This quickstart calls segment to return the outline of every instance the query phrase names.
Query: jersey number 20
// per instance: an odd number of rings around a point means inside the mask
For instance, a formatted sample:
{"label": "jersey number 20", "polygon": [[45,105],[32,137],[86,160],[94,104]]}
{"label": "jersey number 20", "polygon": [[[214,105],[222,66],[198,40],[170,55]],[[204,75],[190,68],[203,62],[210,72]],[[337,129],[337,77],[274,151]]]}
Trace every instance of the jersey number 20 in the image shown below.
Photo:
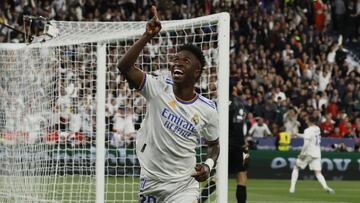
{"label": "jersey number 20", "polygon": [[140,203],[156,203],[156,197],[151,195],[148,195],[146,196],[142,194],[140,196]]}

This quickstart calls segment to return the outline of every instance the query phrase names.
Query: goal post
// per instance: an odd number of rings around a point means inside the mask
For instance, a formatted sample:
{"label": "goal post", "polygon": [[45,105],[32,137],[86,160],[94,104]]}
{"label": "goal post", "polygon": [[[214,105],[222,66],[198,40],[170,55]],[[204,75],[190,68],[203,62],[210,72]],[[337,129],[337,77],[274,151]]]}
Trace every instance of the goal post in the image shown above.
{"label": "goal post", "polygon": [[217,202],[228,202],[228,149],[229,121],[229,81],[229,48],[230,40],[229,36],[230,30],[230,15],[227,13],[222,13],[219,25],[219,54],[218,83],[218,89],[217,91],[221,94],[218,101],[219,123],[220,149],[218,172],[219,182],[220,187],[217,187],[218,192],[217,195]]}
{"label": "goal post", "polygon": [[96,120],[96,176],[96,203],[103,203],[105,199],[105,139],[105,134],[106,130],[105,121],[105,116],[106,94],[105,95],[106,89],[106,71],[104,67],[106,67],[106,44],[98,43],[97,46],[97,72],[96,85],[97,91],[96,98],[97,102],[96,109],[97,113]]}
{"label": "goal post", "polygon": [[[136,132],[139,128],[146,112],[146,102],[139,93],[131,88],[117,69],[117,61],[144,32],[146,22],[78,22],[50,21],[58,29],[59,35],[55,37],[39,36],[29,45],[0,44],[0,127],[0,193],[0,202],[138,202],[140,166],[135,151]],[[143,70],[154,75],[167,75],[170,60],[180,46],[189,43],[195,44],[203,50],[206,60],[206,66],[196,88],[199,93],[216,102],[219,114],[220,155],[216,169],[217,192],[207,202],[227,202],[228,162],[228,116],[229,94],[229,41],[230,17],[228,13],[221,13],[192,19],[169,21],[162,21],[162,30],[142,51],[136,63]],[[202,138],[198,138],[197,162],[203,162],[207,152]],[[207,183],[202,183],[200,189],[206,189]],[[16,183],[6,188],[10,182]]]}

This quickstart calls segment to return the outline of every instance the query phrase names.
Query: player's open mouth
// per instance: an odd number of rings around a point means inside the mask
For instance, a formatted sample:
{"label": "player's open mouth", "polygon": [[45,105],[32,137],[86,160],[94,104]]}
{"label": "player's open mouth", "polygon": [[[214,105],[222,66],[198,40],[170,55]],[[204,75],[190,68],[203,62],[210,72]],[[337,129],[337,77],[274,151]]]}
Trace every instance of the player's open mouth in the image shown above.
{"label": "player's open mouth", "polygon": [[174,77],[182,77],[184,75],[183,71],[179,69],[175,69],[173,72]]}

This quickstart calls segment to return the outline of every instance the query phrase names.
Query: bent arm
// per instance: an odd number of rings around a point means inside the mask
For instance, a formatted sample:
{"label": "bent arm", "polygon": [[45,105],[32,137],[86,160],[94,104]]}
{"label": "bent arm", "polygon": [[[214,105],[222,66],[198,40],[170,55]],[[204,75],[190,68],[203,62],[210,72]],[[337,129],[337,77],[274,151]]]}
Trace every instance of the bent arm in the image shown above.
{"label": "bent arm", "polygon": [[196,165],[195,170],[196,172],[192,174],[192,178],[193,176],[197,181],[202,182],[206,180],[210,175],[210,172],[215,164],[218,158],[220,152],[219,139],[215,139],[217,140],[207,142],[208,146],[207,149],[208,153],[207,154],[207,159],[204,163]]}
{"label": "bent arm", "polygon": [[208,141],[207,144],[208,142],[207,153],[207,159],[212,159],[215,164],[217,160],[220,152],[219,138],[213,141]]}
{"label": "bent arm", "polygon": [[268,136],[272,136],[272,134],[268,126],[266,124],[265,126],[265,131],[267,135]]}
{"label": "bent arm", "polygon": [[255,126],[257,124],[252,125],[248,133],[248,136],[252,137],[255,130]]}

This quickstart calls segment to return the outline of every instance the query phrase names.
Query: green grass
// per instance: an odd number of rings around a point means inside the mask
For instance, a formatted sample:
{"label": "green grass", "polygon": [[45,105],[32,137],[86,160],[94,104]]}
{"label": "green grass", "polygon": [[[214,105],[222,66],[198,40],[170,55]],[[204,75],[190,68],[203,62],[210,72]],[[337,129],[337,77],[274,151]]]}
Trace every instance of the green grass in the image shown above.
{"label": "green grass", "polygon": [[[247,189],[248,193],[248,203],[289,203],[293,202],[300,203],[326,203],[330,202],[335,203],[360,203],[360,181],[327,181],[328,185],[333,188],[336,192],[335,194],[329,194],[323,191],[319,183],[315,180],[298,181],[296,187],[296,192],[292,194],[288,192],[290,180],[267,180],[262,179],[258,180],[248,180],[248,185]],[[236,190],[235,185],[235,180],[231,179],[229,182],[229,203],[236,203],[235,194]]]}
{"label": "green grass", "polygon": [[[289,180],[276,180],[250,179],[247,186],[248,196],[248,203],[330,203],[360,203],[360,181],[328,181],[328,185],[336,191],[336,194],[328,194],[323,191],[319,183],[316,180],[298,181],[295,194],[289,194],[288,189],[290,182]],[[56,184],[51,177],[47,181],[51,190],[55,189],[56,193],[47,195],[46,199],[53,199],[53,197],[60,202],[74,202],[87,201],[92,202],[95,198],[95,184],[90,184],[95,182],[94,177],[86,176],[68,176],[56,178]],[[110,177],[106,179],[107,185],[106,193],[108,202],[137,202],[138,178]],[[236,184],[234,179],[229,179],[229,203],[236,203],[235,193],[236,191]],[[214,202],[215,193],[209,201]],[[22,180],[15,180],[20,185]],[[26,178],[31,182],[31,178]],[[1,201],[1,193],[0,196]]]}

